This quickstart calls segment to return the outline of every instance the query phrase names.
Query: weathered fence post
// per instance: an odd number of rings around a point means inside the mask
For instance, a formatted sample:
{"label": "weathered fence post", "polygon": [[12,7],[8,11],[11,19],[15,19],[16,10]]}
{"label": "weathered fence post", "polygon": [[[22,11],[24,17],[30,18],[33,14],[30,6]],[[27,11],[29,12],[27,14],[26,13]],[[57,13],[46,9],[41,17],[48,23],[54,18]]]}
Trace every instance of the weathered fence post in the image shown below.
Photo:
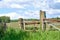
{"label": "weathered fence post", "polygon": [[21,29],[25,30],[25,24],[23,18],[19,18],[19,22]]}
{"label": "weathered fence post", "polygon": [[6,22],[3,22],[4,32],[6,30],[7,26],[6,27]]}
{"label": "weathered fence post", "polygon": [[0,37],[3,37],[6,30],[6,26],[7,28],[6,23],[7,22],[1,22],[0,25]]}
{"label": "weathered fence post", "polygon": [[42,20],[45,19],[46,19],[46,15],[45,11],[40,10],[40,28],[42,31],[46,30],[46,23]]}
{"label": "weathered fence post", "polygon": [[47,31],[50,30],[50,26],[49,23],[51,22],[47,21],[46,24],[46,29]]}

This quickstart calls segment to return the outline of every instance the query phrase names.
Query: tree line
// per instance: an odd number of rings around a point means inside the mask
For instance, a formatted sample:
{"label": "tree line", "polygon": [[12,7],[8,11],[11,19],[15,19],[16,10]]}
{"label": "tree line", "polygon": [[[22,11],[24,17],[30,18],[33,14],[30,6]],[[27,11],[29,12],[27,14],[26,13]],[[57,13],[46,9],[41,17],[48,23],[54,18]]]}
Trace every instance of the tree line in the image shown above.
{"label": "tree line", "polygon": [[[9,16],[0,16],[0,22],[7,22],[5,23],[14,22],[18,22],[19,19],[17,19],[11,20]],[[31,19],[24,19],[24,21],[39,21],[39,19],[33,19],[35,18]],[[50,18],[52,19],[56,19],[60,20],[60,18],[58,17],[54,17],[56,18]]]}
{"label": "tree line", "polygon": [[3,22],[9,23],[10,21],[10,17],[6,16],[1,16],[0,19],[0,23]]}

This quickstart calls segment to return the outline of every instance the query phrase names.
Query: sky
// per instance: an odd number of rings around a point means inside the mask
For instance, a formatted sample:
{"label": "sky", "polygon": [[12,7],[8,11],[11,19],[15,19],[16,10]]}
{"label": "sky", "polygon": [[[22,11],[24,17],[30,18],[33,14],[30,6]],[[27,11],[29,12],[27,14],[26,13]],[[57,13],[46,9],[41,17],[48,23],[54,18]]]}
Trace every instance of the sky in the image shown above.
{"label": "sky", "polygon": [[0,0],[0,16],[8,16],[12,19],[16,19],[20,18],[29,19],[30,18],[39,19],[40,15],[38,14],[40,14],[40,10],[46,11],[46,15],[48,19],[49,18],[60,17],[60,0]]}

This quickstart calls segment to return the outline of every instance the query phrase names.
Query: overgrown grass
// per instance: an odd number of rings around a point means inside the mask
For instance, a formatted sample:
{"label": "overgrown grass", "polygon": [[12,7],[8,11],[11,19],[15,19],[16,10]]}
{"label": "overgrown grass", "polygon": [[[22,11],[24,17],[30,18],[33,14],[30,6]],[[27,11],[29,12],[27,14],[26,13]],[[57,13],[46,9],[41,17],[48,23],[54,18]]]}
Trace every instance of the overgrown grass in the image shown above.
{"label": "overgrown grass", "polygon": [[38,32],[29,32],[18,29],[10,29],[12,28],[8,29],[7,30],[2,38],[0,38],[0,40],[60,40],[60,31],[50,31],[40,32],[42,31]]}

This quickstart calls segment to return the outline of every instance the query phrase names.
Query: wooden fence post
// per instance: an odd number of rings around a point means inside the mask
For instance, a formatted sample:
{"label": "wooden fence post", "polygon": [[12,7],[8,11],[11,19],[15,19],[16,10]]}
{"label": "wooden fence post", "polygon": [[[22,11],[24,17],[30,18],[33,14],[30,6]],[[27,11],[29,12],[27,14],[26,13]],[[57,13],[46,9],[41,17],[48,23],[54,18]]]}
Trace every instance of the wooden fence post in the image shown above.
{"label": "wooden fence post", "polygon": [[40,29],[43,31],[47,30],[46,29],[46,23],[42,20],[45,19],[46,19],[46,15],[45,11],[40,10]]}
{"label": "wooden fence post", "polygon": [[23,18],[19,18],[19,22],[21,29],[25,30],[25,24]]}
{"label": "wooden fence post", "polygon": [[1,22],[0,25],[0,37],[3,37],[6,30],[6,26],[7,28],[6,23],[7,22]]}
{"label": "wooden fence post", "polygon": [[6,22],[3,22],[4,31],[5,31],[7,27]]}

